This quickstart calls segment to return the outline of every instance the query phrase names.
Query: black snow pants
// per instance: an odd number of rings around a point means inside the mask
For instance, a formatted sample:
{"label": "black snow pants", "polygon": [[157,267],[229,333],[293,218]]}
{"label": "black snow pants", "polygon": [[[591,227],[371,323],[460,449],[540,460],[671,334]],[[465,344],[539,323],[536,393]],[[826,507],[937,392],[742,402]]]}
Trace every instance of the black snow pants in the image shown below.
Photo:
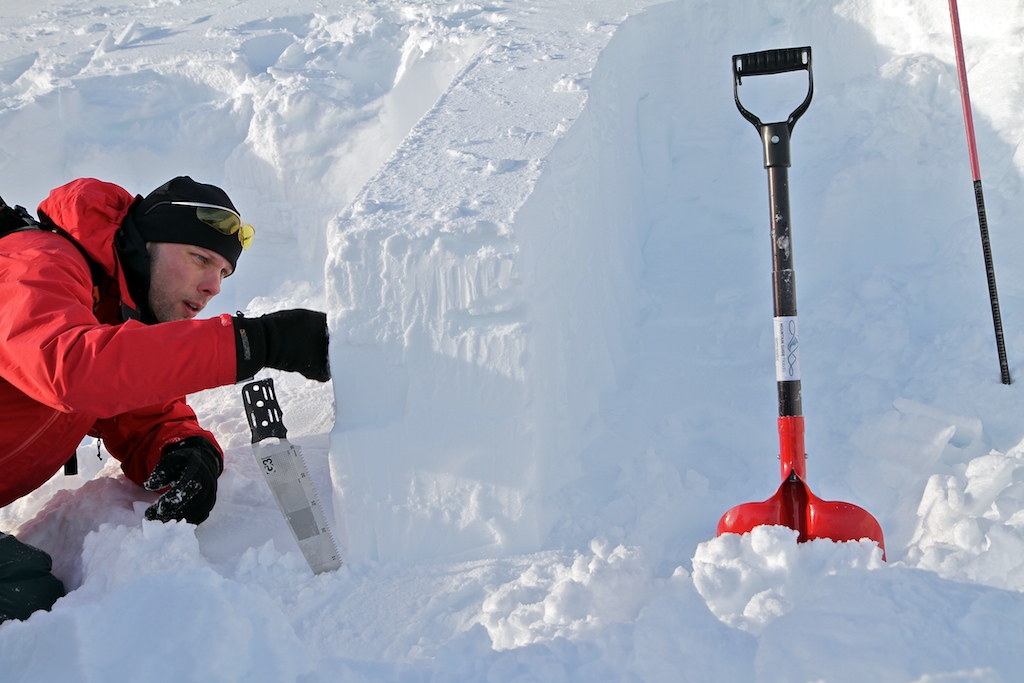
{"label": "black snow pants", "polygon": [[25,620],[36,610],[49,610],[58,599],[66,594],[62,582],[51,573],[52,561],[49,555],[42,551],[19,541],[14,537],[0,532],[0,622],[12,619]]}

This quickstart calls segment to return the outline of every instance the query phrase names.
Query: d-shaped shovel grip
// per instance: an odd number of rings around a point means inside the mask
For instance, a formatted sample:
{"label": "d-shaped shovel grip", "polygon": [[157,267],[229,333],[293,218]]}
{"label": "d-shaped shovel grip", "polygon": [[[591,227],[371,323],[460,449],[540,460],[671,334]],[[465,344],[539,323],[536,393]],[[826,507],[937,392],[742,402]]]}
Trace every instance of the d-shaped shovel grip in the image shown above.
{"label": "d-shaped shovel grip", "polygon": [[743,77],[775,74],[806,70],[808,75],[808,91],[804,100],[790,115],[785,122],[791,132],[796,122],[809,106],[813,93],[813,82],[811,68],[811,46],[795,48],[787,48],[733,55],[732,62],[734,81],[734,98],[740,113],[760,131],[765,124],[755,115],[749,111],[742,105],[739,95],[739,88]]}

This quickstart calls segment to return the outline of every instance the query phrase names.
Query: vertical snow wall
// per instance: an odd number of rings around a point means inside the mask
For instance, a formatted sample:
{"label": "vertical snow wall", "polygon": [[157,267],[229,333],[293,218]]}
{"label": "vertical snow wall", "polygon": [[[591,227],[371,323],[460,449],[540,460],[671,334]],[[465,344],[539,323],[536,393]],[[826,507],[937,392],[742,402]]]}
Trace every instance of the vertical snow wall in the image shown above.
{"label": "vertical snow wall", "polygon": [[592,70],[614,27],[579,23],[571,36],[538,29],[493,41],[482,49],[349,208],[330,226],[326,289],[332,329],[332,358],[338,414],[330,451],[341,526],[346,527],[349,554],[383,560],[441,556],[466,558],[536,549],[553,523],[544,499],[577,473],[582,446],[593,437],[599,399],[614,386],[624,327],[620,318],[633,309],[637,244],[631,232],[628,171],[635,163],[614,158],[621,150],[602,136],[600,115],[584,111]]}

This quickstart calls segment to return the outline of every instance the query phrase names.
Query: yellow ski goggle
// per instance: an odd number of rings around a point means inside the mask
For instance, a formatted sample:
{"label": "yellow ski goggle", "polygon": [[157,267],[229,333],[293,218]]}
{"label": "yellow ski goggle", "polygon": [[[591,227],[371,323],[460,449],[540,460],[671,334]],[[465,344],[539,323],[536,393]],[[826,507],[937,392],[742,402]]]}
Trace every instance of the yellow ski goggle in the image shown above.
{"label": "yellow ski goggle", "polygon": [[255,233],[253,226],[242,222],[239,214],[230,209],[217,205],[198,202],[176,201],[162,202],[148,210],[151,211],[158,206],[166,204],[178,206],[195,207],[197,218],[224,235],[237,235],[243,250],[249,249]]}

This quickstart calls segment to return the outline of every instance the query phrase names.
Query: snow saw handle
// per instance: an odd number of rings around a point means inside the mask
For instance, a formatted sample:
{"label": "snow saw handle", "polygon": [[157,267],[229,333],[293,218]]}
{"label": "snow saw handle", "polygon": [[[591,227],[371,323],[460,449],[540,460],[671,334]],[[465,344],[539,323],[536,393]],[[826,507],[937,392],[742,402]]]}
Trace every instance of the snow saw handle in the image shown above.
{"label": "snow saw handle", "polygon": [[242,392],[244,406],[252,435],[252,443],[255,444],[268,437],[287,438],[287,431],[283,422],[283,414],[277,399],[272,379],[254,381],[244,386]]}

